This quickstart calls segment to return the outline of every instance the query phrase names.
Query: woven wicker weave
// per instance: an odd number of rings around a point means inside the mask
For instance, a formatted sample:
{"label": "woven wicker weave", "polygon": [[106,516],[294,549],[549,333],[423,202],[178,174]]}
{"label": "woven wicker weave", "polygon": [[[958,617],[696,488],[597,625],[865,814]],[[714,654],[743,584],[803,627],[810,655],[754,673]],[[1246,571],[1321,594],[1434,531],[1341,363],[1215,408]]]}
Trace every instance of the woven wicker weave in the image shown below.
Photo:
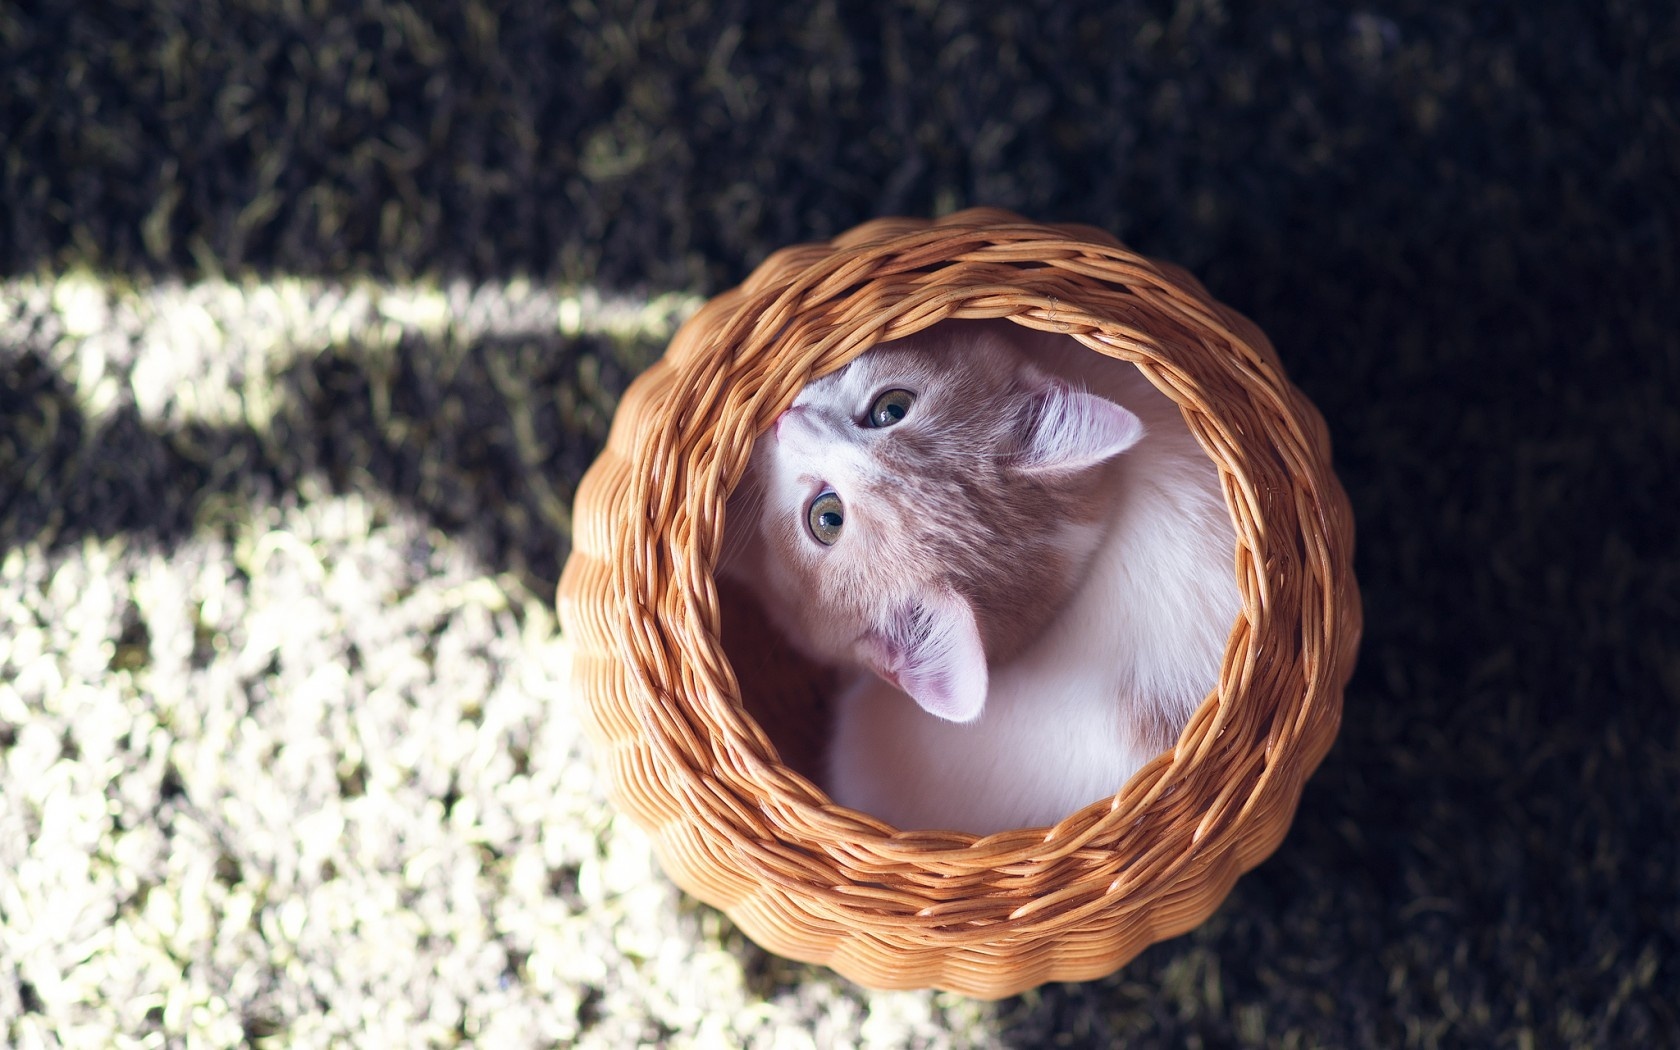
{"label": "woven wicker weave", "polygon": [[[1092,227],[1033,225],[1009,213],[976,209],[935,222],[879,219],[827,243],[786,248],[767,259],[744,284],[711,300],[677,334],[665,356],[626,391],[606,449],[578,489],[574,549],[560,586],[561,613],[596,750],[616,803],[650,832],[665,870],[690,893],[724,910],[763,947],[795,959],[820,962],[873,987],[938,987],[990,998],[1049,982],[1107,975],[1151,943],[1193,928],[1214,910],[1238,875],[1271,854],[1286,833],[1305,780],[1332,744],[1360,630],[1350,509],[1331,468],[1327,433],[1318,413],[1288,381],[1266,337],[1249,321],[1217,303],[1184,271],[1139,257]],[[822,694],[813,669],[788,655],[762,623],[744,625],[714,580],[726,499],[747,463],[752,443],[805,384],[873,346],[948,318],[999,318],[1072,335],[1094,350],[1135,364],[1181,406],[1189,426],[1218,466],[1238,537],[1234,568],[1242,601],[1215,692],[1200,708],[1174,748],[1141,770],[1119,794],[1044,827],[989,836],[902,831],[834,804],[795,768],[809,768],[813,701]]]}

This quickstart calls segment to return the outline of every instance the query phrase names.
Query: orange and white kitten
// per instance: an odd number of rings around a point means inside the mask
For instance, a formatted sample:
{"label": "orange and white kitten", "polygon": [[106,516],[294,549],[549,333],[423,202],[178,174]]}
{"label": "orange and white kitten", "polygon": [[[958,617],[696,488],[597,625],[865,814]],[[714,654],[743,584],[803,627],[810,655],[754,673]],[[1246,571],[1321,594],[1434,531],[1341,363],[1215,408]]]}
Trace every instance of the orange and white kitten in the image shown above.
{"label": "orange and white kitten", "polygon": [[901,827],[986,832],[1052,824],[1085,805],[1115,793],[1136,769],[1172,744],[1214,682],[1239,602],[1233,576],[1234,535],[1213,464],[1191,436],[1177,407],[1131,366],[1103,358],[1067,337],[1032,332],[1007,322],[946,322],[909,338],[881,345],[806,387],[756,444],[746,476],[731,502],[724,571],[748,587],[804,654],[852,673],[839,692],[825,787],[837,801]]}

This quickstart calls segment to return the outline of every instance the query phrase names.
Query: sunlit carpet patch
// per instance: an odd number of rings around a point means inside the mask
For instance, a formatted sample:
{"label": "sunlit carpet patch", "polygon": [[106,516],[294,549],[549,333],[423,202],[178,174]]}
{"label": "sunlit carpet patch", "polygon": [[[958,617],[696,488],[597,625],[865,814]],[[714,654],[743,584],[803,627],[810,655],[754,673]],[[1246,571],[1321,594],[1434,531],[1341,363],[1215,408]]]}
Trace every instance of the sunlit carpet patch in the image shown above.
{"label": "sunlit carpet patch", "polygon": [[[9,495],[0,540],[0,1042],[21,1046],[271,1042],[275,1045],[633,1045],[679,1039],[695,1045],[959,1045],[981,1041],[986,1010],[933,994],[870,997],[821,970],[779,962],[750,947],[723,917],[682,897],[654,867],[644,836],[613,817],[584,753],[544,573],[502,561],[474,522],[507,514],[499,489],[466,487],[485,501],[458,515],[449,451],[469,448],[514,490],[541,488],[560,507],[599,438],[621,377],[596,378],[601,400],[563,404],[589,367],[637,368],[695,303],[690,297],[648,302],[516,285],[415,288],[300,280],[131,286],[75,275],[0,284],[0,375],[7,393],[0,456],[38,489]],[[529,532],[563,530],[529,499]],[[568,370],[565,392],[540,380]],[[583,365],[580,345],[605,364]]]}

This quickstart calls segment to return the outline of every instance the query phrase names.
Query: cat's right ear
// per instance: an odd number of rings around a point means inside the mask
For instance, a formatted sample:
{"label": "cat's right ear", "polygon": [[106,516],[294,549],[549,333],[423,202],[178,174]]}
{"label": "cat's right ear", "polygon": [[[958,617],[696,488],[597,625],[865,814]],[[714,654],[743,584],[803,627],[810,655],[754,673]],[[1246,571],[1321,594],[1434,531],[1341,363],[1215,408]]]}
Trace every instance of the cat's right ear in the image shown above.
{"label": "cat's right ear", "polygon": [[1017,466],[1030,473],[1055,473],[1078,471],[1096,465],[1132,447],[1142,438],[1144,430],[1141,420],[1132,412],[1112,401],[1054,380],[1047,382],[1037,396],[1029,432],[1016,462]]}
{"label": "cat's right ear", "polygon": [[910,696],[923,709],[944,720],[965,724],[980,716],[985,703],[989,678],[978,626],[970,603],[948,588],[939,588],[896,611],[887,622],[863,638],[861,655],[864,663],[877,675]]}

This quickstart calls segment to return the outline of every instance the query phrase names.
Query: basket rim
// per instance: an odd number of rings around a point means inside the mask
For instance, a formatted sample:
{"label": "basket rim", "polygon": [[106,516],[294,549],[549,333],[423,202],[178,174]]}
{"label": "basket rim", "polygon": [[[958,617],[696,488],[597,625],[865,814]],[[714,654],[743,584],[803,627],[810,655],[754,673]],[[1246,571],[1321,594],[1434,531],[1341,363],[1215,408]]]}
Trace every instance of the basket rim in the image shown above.
{"label": "basket rim", "polygon": [[[1141,910],[1188,877],[1211,889],[1194,912],[1205,918],[1235,878],[1277,848],[1305,783],[1334,738],[1360,625],[1351,567],[1352,520],[1330,466],[1327,434],[1314,408],[1289,383],[1265,335],[1176,267],[1146,259],[1093,228],[1043,226],[1003,212],[971,210],[936,221],[882,218],[822,244],[793,246],[773,254],[741,285],[716,297],[679,330],[665,356],[627,391],[606,450],[578,490],[576,543],[559,588],[564,632],[595,658],[618,663],[621,684],[644,699],[626,711],[585,682],[596,749],[607,752],[615,797],[660,843],[663,866],[695,895],[751,917],[753,890],[699,875],[697,858],[723,852],[765,884],[757,899],[853,915],[870,895],[927,945],[966,951],[1002,923],[1015,938],[1047,937],[1092,914]],[[715,567],[728,493],[740,479],[752,441],[809,380],[843,365],[872,346],[951,318],[990,317],[1071,335],[1090,349],[1134,364],[1177,405],[1217,467],[1237,531],[1236,571],[1244,605],[1228,641],[1219,683],[1171,750],[1144,767],[1113,798],[1092,803],[1047,829],[1015,829],[991,835],[901,830],[833,804],[817,786],[782,764],[775,746],[745,712],[734,671],[720,655]],[[1303,581],[1274,580],[1265,559],[1282,537],[1263,514],[1283,505],[1268,487],[1279,468],[1246,469],[1256,424],[1209,415],[1204,362],[1162,353],[1162,326],[1226,342],[1219,376],[1245,391],[1244,412],[1281,419],[1278,459],[1307,484],[1294,500],[1302,558],[1325,567],[1314,601],[1298,600],[1298,629],[1324,641],[1314,662],[1301,668],[1303,695],[1261,735],[1239,716],[1240,693],[1265,676],[1256,650]],[[1236,772],[1189,831],[1145,845],[1121,825],[1146,824],[1196,787],[1190,774],[1210,769]],[[1086,876],[1001,912],[1034,874],[1059,870]],[[938,890],[956,883],[985,886],[1001,919],[961,918],[970,898]],[[1109,304],[1055,293],[1098,284],[1125,289]],[[747,919],[770,948],[795,942],[776,923]],[[715,823],[744,832],[730,843],[675,829]],[[796,942],[787,954],[824,961],[837,951],[804,952]],[[705,756],[698,770],[669,759],[675,754]],[[638,587],[637,572],[659,576],[665,588]],[[950,267],[964,267],[965,281],[941,281]],[[858,288],[876,296],[860,318]],[[743,393],[743,376],[765,380]],[[655,424],[674,426],[664,444]],[[1088,876],[1114,876],[1097,888]]]}

